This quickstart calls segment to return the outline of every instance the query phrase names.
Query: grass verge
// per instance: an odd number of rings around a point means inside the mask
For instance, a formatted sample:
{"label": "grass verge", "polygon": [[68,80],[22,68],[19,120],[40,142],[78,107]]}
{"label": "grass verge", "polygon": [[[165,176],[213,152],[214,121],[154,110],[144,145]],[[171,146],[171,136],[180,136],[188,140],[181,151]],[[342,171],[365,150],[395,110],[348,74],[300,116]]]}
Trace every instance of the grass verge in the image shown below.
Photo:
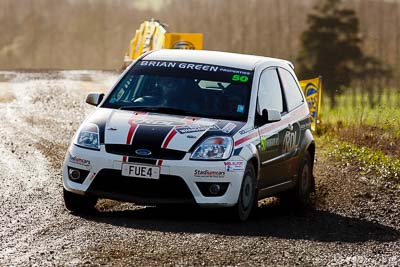
{"label": "grass verge", "polygon": [[330,149],[328,149],[328,156],[337,160],[343,160],[352,165],[354,164],[358,165],[360,175],[367,177],[372,177],[388,181],[393,182],[400,188],[400,159],[396,157],[386,156],[383,152],[374,150],[366,147],[362,147],[349,143],[336,140],[335,145],[331,145]]}
{"label": "grass verge", "polygon": [[389,134],[396,139],[400,139],[400,90],[387,89],[382,92],[379,103],[372,107],[368,101],[370,97],[358,90],[350,90],[342,94],[337,96],[337,105],[335,109],[330,109],[330,101],[327,96],[323,96],[323,100],[320,120],[322,123],[322,131],[333,128],[338,129],[351,127],[355,128],[360,127],[361,132],[365,132],[365,128],[371,127],[376,127]]}
{"label": "grass verge", "polygon": [[[317,133],[318,137],[326,147],[324,153],[329,155],[332,159],[341,161],[348,165],[352,165],[356,167],[360,175],[368,177],[379,178],[393,181],[399,185],[400,179],[400,90],[387,89],[377,94],[370,96],[359,90],[349,90],[345,92],[337,97],[337,105],[335,109],[329,109],[329,98],[325,97],[322,107],[321,120]],[[371,102],[376,102],[372,106]]]}

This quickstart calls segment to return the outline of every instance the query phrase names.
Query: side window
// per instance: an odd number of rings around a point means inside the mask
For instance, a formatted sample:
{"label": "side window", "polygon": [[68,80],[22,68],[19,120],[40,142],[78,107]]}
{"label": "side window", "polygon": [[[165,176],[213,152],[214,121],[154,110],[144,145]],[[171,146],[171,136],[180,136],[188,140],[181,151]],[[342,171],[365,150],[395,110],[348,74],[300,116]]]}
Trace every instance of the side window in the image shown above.
{"label": "side window", "polygon": [[127,74],[123,79],[116,89],[115,89],[111,95],[109,102],[111,103],[128,102],[130,101],[129,98],[132,93],[131,83],[132,85],[134,78],[134,76],[130,74]]}
{"label": "side window", "polygon": [[279,68],[279,72],[284,90],[285,93],[288,110],[290,111],[297,107],[301,105],[304,101],[303,97],[296,81],[292,74],[288,71],[282,68]]}
{"label": "side window", "polygon": [[260,79],[258,95],[258,104],[257,106],[258,110],[258,114],[261,114],[263,109],[274,109],[280,111],[278,112],[283,112],[282,92],[276,68],[269,68],[271,69],[264,70],[261,75]]}

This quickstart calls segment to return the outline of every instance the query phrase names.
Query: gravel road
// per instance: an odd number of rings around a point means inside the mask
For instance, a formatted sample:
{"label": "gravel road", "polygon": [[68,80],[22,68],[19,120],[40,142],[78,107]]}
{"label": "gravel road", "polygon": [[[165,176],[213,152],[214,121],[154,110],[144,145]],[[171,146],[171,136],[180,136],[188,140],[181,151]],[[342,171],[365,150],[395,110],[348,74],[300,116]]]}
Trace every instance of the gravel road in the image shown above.
{"label": "gravel road", "polygon": [[0,266],[51,265],[125,265],[136,266],[227,265],[231,266],[298,265],[334,266],[339,265],[367,266],[376,265],[400,266],[400,189],[390,182],[376,180],[372,177],[360,176],[352,163],[333,161],[322,148],[317,151],[315,175],[317,182],[316,207],[306,213],[284,210],[275,199],[261,203],[255,217],[245,223],[232,223],[218,210],[187,208],[169,208],[143,207],[103,199],[97,204],[98,212],[89,216],[80,216],[69,213],[63,206],[61,172],[62,161],[69,143],[75,130],[91,108],[83,103],[88,91],[105,91],[117,77],[117,73],[86,71],[55,71],[34,73],[24,72],[0,72]]}

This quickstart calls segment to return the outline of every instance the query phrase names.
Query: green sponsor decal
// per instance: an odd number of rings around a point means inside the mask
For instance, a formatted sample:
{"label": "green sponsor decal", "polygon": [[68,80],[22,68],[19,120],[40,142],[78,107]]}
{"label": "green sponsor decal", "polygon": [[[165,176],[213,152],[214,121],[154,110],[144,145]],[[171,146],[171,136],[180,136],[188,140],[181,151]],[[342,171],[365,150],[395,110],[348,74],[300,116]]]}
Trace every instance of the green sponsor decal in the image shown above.
{"label": "green sponsor decal", "polygon": [[267,142],[265,137],[261,137],[261,143],[260,147],[262,152],[266,151],[267,147]]}

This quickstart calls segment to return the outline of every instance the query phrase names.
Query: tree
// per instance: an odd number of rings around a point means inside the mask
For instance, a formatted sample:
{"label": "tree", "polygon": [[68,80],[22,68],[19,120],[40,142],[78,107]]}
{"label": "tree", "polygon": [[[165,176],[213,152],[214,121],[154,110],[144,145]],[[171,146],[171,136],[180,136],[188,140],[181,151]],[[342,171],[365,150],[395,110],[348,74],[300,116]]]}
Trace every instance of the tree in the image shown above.
{"label": "tree", "polygon": [[363,58],[363,54],[360,46],[361,42],[359,31],[359,23],[354,10],[342,7],[342,0],[326,0],[315,6],[312,13],[308,15],[307,19],[308,29],[302,33],[301,40],[302,47],[298,59],[300,71],[300,75],[304,78],[320,75],[324,77],[324,89],[328,94],[330,98],[332,107],[336,107],[335,96],[342,91],[344,87],[349,86],[355,74],[354,68]]}
{"label": "tree", "polygon": [[[392,71],[388,65],[384,66],[381,61],[373,57],[369,56],[363,56],[363,57],[355,68],[355,77],[361,86],[362,89],[362,93],[366,92],[369,105],[371,108],[375,108],[381,101],[382,95],[383,94],[382,79],[392,77]],[[376,85],[378,90],[373,90]]]}

